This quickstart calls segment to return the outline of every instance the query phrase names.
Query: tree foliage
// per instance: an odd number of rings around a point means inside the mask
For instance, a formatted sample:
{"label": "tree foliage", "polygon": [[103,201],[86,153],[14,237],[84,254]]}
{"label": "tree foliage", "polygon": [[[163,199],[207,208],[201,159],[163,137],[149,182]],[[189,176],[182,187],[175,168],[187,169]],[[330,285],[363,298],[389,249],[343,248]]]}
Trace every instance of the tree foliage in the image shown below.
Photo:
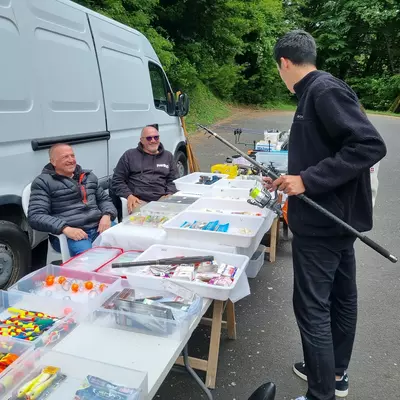
{"label": "tree foliage", "polygon": [[262,104],[289,99],[287,90],[281,82],[272,55],[272,50],[276,39],[286,31],[295,28],[306,29],[316,38],[318,49],[318,66],[351,83],[367,107],[386,110],[399,95],[400,53],[400,0],[306,0],[78,0],[74,1],[141,31],[151,42],[160,58],[175,89],[193,91],[200,86],[205,86],[221,99],[254,104]]}

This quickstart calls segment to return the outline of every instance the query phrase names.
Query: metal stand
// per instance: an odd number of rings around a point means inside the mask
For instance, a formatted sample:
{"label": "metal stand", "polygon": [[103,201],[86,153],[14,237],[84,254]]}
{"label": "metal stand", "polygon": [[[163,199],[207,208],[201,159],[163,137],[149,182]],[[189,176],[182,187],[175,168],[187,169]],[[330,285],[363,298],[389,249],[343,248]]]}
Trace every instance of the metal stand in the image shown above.
{"label": "metal stand", "polygon": [[184,365],[187,371],[206,395],[209,400],[213,400],[213,397],[210,390],[207,388],[205,384],[197,374],[192,368],[190,365],[188,353],[188,344],[186,344],[182,352],[183,357]]}

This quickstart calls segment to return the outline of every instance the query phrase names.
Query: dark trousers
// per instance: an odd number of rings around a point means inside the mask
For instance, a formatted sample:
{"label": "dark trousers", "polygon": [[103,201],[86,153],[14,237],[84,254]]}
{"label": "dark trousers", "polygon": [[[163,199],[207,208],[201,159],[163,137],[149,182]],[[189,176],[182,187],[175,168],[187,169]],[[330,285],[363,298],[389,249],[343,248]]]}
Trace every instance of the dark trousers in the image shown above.
{"label": "dark trousers", "polygon": [[356,268],[354,249],[354,239],[349,237],[339,238],[319,238],[301,237],[294,235],[292,245],[294,273],[294,283],[293,304],[295,314],[300,331],[308,380],[308,389],[307,398],[311,400],[335,400],[335,375],[342,375],[349,365],[355,336],[357,317],[357,301]]}

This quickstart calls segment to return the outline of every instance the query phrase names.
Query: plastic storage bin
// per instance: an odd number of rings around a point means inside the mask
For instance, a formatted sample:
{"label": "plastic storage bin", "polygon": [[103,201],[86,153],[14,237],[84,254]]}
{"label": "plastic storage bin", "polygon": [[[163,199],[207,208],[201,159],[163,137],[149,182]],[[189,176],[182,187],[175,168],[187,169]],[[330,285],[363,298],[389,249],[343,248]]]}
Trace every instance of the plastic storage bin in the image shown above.
{"label": "plastic storage bin", "polygon": [[198,195],[187,193],[177,192],[176,194],[169,197],[165,199],[163,199],[163,203],[173,204],[186,205],[184,204],[189,205],[195,202],[202,195]]}
{"label": "plastic storage bin", "polygon": [[[229,246],[242,247],[250,247],[255,240],[258,233],[264,221],[264,218],[248,216],[219,214],[195,211],[184,211],[165,223],[163,227],[167,234],[168,238],[203,242],[211,242]],[[186,222],[202,221],[207,222],[214,221],[218,219],[220,226],[229,223],[229,227],[227,232],[218,232],[186,228],[180,227]]]}
{"label": "plastic storage bin", "polygon": [[150,202],[139,209],[142,213],[149,212],[159,212],[167,214],[177,214],[185,210],[189,205],[189,204],[170,203],[158,201],[152,201],[154,202]]}
{"label": "plastic storage bin", "polygon": [[216,176],[220,178],[228,178],[228,174],[208,173],[199,172],[195,172],[188,175],[182,177],[174,181],[176,188],[180,191],[202,195],[211,193],[212,188],[219,182],[217,182],[210,185],[201,184],[197,184],[201,176],[207,176],[209,177]]}
{"label": "plastic storage bin", "polygon": [[[148,335],[166,337],[181,340],[185,335],[189,329],[190,325],[201,310],[202,306],[202,299],[196,294],[182,286],[173,282],[166,282],[169,284],[168,288],[174,287],[179,288],[174,293],[167,289],[167,285],[161,286],[158,290],[139,287],[133,279],[134,285],[129,281],[124,282],[120,290],[126,289],[133,290],[135,299],[150,298],[154,298],[152,304],[154,308],[133,302],[120,302],[119,309],[112,309],[112,306],[117,303],[115,300],[116,293],[97,310],[87,318],[91,325],[99,328],[99,330],[106,328],[129,331]],[[185,312],[171,307],[163,307],[161,301],[158,297],[164,297],[165,300],[169,299],[171,301],[184,291],[192,303]]]}
{"label": "plastic storage bin", "polygon": [[[116,385],[123,386],[131,389],[129,400],[145,400],[148,390],[147,373],[100,362],[55,351],[45,351],[38,349],[25,358],[24,362],[20,363],[13,368],[8,377],[8,380],[0,378],[0,384],[3,384],[4,389],[4,393],[8,396],[16,395],[21,388],[28,382],[38,376],[45,367],[50,366],[59,368],[59,373],[60,379],[52,392],[50,392],[46,400],[69,400],[74,399],[77,391],[81,389],[88,376],[92,376],[98,378]],[[114,392],[114,396],[110,395],[110,398],[120,398]]]}
{"label": "plastic storage bin", "polygon": [[120,273],[120,269],[113,269],[112,266],[113,263],[119,263],[135,261],[138,256],[143,252],[139,251],[131,250],[132,251],[128,251],[124,252],[94,272],[97,272],[103,274],[110,274],[120,276],[124,276],[124,275]]}
{"label": "plastic storage bin", "polygon": [[[46,298],[49,303],[54,299],[62,299],[66,305],[79,308],[81,312],[88,312],[100,306],[119,286],[119,282],[121,278],[117,276],[81,271],[63,266],[48,265],[26,276],[9,288],[9,291],[15,291],[25,293],[31,293],[37,296]],[[69,290],[64,290],[58,281],[60,277],[65,278],[67,283],[64,287],[66,288],[70,285]],[[50,276],[54,276],[54,284],[50,286],[46,286],[46,279]],[[85,282],[92,282],[94,288],[88,289],[84,287]],[[72,285],[73,283],[78,284],[79,288],[78,292],[72,292]],[[75,305],[80,303],[79,307]]]}
{"label": "plastic storage bin", "polygon": [[63,264],[62,265],[66,267],[75,269],[83,271],[94,271],[98,269],[105,264],[119,255],[124,251],[120,248],[106,247],[94,247],[72,258]]}
{"label": "plastic storage bin", "polygon": [[201,197],[194,203],[187,208],[187,211],[197,211],[204,212],[219,213],[231,215],[245,215],[266,217],[268,210],[252,205],[242,200],[222,199],[207,197]]}
{"label": "plastic storage bin", "polygon": [[[0,291],[0,319],[4,321],[16,315],[15,309],[39,313],[44,313],[59,319],[47,329],[33,340],[28,340],[24,337],[18,338],[18,336],[13,337],[19,342],[26,343],[30,343],[37,347],[45,345],[53,344],[64,337],[72,331],[80,320],[86,317],[85,312],[75,305],[71,307],[69,302],[53,299],[51,301],[46,297],[42,297],[27,293],[11,291]],[[0,341],[8,337],[0,335]],[[14,309],[14,313],[9,311],[10,307]]]}
{"label": "plastic storage bin", "polygon": [[256,161],[263,164],[268,166],[272,161],[274,166],[280,173],[286,173],[288,168],[288,151],[261,151],[256,153]]}
{"label": "plastic storage bin", "polygon": [[4,354],[10,353],[19,357],[0,373],[0,398],[5,400],[4,394],[6,393],[7,389],[13,381],[13,372],[18,369],[18,367],[26,361],[29,356],[33,353],[34,349],[34,345],[30,342],[21,341],[10,337],[1,336],[0,352]]}
{"label": "plastic storage bin", "polygon": [[247,267],[246,272],[248,278],[255,278],[258,274],[265,261],[265,254],[266,246],[262,245],[261,244],[251,258]]}
{"label": "plastic storage bin", "polygon": [[256,187],[261,187],[261,183],[253,180],[243,180],[235,179],[233,180],[221,180],[216,183],[213,187],[211,194],[212,197],[228,198],[239,199],[250,199],[250,190]]}
{"label": "plastic storage bin", "polygon": [[204,298],[210,298],[224,301],[228,299],[232,290],[235,288],[237,282],[246,269],[249,261],[249,257],[237,254],[218,252],[213,250],[209,250],[162,245],[153,245],[140,255],[136,261],[141,261],[182,256],[205,256],[212,255],[217,263],[225,263],[234,266],[238,268],[231,286],[227,287],[217,286],[201,282],[187,281],[171,278],[166,279],[159,277],[144,274],[140,272],[141,267],[135,268],[124,268],[123,271],[132,287],[135,285],[142,287],[147,287],[156,290],[162,290],[169,281],[171,281],[181,286],[186,288]]}

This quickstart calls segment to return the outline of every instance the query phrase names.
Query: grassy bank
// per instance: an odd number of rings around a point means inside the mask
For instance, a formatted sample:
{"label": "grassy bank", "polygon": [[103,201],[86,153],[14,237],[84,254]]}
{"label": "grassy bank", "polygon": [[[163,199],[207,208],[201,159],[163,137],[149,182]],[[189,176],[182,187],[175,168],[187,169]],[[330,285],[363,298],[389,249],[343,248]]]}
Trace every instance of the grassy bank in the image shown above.
{"label": "grassy bank", "polygon": [[206,125],[212,124],[219,120],[230,116],[232,112],[230,105],[218,99],[202,84],[198,84],[195,89],[189,92],[190,100],[190,111],[186,119],[187,127],[190,134],[196,131],[196,124],[199,123]]}

